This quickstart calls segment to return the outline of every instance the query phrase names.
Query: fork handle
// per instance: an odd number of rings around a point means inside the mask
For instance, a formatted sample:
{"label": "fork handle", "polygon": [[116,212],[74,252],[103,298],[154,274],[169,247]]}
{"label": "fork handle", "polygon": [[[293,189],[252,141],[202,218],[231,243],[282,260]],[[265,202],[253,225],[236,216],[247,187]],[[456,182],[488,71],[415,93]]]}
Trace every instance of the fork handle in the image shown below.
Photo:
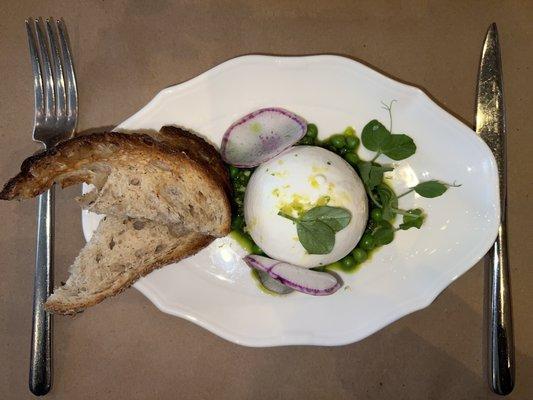
{"label": "fork handle", "polygon": [[31,352],[29,378],[29,388],[34,395],[45,395],[49,391],[51,386],[52,338],[52,321],[51,314],[44,309],[44,304],[52,289],[53,285],[54,232],[54,209],[55,187],[53,186],[47,191],[40,195],[38,199],[37,230],[37,241],[34,284]]}
{"label": "fork handle", "polygon": [[513,329],[512,322],[507,241],[506,218],[504,217],[500,226],[497,239],[487,255],[490,288],[489,295],[489,322],[488,359],[490,385],[493,392],[502,395],[508,394],[513,390],[515,374]]}

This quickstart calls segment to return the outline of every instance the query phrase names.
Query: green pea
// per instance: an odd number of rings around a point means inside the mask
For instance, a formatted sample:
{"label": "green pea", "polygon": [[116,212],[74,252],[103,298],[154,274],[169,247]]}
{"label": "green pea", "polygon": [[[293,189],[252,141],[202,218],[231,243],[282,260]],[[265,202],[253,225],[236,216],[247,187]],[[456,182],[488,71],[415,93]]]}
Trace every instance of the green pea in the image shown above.
{"label": "green pea", "polygon": [[372,250],[375,246],[375,241],[372,235],[367,233],[365,233],[362,237],[359,243],[360,246],[365,250]]}
{"label": "green pea", "polygon": [[258,255],[263,254],[263,252],[262,250],[257,244],[253,243],[252,248],[252,253]]}
{"label": "green pea", "polygon": [[345,140],[346,140],[346,148],[350,150],[353,150],[357,148],[359,144],[359,138],[358,138],[355,136],[347,136]]}
{"label": "green pea", "polygon": [[377,222],[382,220],[383,218],[382,210],[378,208],[374,208],[371,212],[371,219]]}
{"label": "green pea", "polygon": [[358,158],[357,154],[348,152],[344,156],[345,160],[351,165],[355,167],[359,161],[359,156]]}
{"label": "green pea", "polygon": [[307,125],[307,129],[306,136],[307,136],[314,139],[315,138],[317,138],[318,134],[318,129],[316,125],[312,123],[311,123]]}
{"label": "green pea", "polygon": [[342,148],[346,145],[346,141],[344,136],[340,134],[335,134],[337,135],[333,135],[330,139],[331,144],[337,149],[341,149]]}
{"label": "green pea", "polygon": [[385,220],[381,220],[380,222],[379,220],[378,226],[388,229],[392,229],[393,227],[392,225],[389,221]]}
{"label": "green pea", "polygon": [[381,246],[386,245],[392,242],[394,238],[394,230],[390,228],[381,226],[379,226],[373,233],[373,237],[375,241],[376,246]]}
{"label": "green pea", "polygon": [[341,260],[341,262],[343,269],[348,270],[352,268],[355,264],[355,262],[354,257],[353,257],[350,255],[346,256]]}
{"label": "green pea", "polygon": [[341,156],[343,156],[347,154],[348,150],[347,148],[343,147],[344,148],[340,148],[339,151],[338,151]]}
{"label": "green pea", "polygon": [[239,173],[239,169],[235,167],[230,165],[229,168],[229,170],[231,178],[235,178]]}
{"label": "green pea", "polygon": [[352,251],[352,255],[356,263],[361,263],[365,261],[368,257],[368,255],[366,251],[358,247]]}
{"label": "green pea", "polygon": [[343,134],[347,136],[354,136],[356,132],[354,128],[350,126],[344,130]]}

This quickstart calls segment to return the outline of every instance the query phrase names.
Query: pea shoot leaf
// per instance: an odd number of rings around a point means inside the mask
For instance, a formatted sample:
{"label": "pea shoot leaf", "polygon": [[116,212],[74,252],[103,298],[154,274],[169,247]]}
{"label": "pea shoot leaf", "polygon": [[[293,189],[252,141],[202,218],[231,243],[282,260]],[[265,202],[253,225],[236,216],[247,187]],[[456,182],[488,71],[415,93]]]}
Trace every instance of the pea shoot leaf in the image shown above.
{"label": "pea shoot leaf", "polygon": [[388,221],[394,219],[396,213],[392,210],[398,208],[398,199],[396,195],[390,187],[383,183],[381,183],[376,187],[376,191],[379,199],[382,206],[382,218]]}
{"label": "pea shoot leaf", "polygon": [[407,158],[413,155],[416,151],[416,146],[412,138],[404,134],[391,134],[384,142],[381,147],[381,152],[390,158],[394,160],[402,160]]}
{"label": "pea shoot leaf", "polygon": [[308,211],[302,216],[300,220],[304,222],[317,220],[322,222],[329,226],[334,232],[338,232],[344,228],[350,223],[351,219],[351,213],[347,209],[338,207],[326,206],[318,206],[313,208]]}
{"label": "pea shoot leaf", "polygon": [[365,161],[357,164],[360,176],[366,186],[370,190],[374,189],[378,185],[383,181],[383,176],[384,172],[391,171],[394,169],[388,166],[383,166],[379,164],[370,162],[369,161]]}
{"label": "pea shoot leaf", "polygon": [[335,243],[335,231],[322,221],[315,220],[311,221],[297,221],[297,232],[299,240],[302,245],[307,251],[310,254],[327,254],[332,251]]}
{"label": "pea shoot leaf", "polygon": [[391,134],[387,128],[377,120],[372,120],[364,127],[361,136],[362,142],[365,147],[369,150],[373,151],[380,152],[384,144],[391,135]]}
{"label": "pea shoot leaf", "polygon": [[309,254],[327,254],[332,251],[335,243],[335,233],[345,228],[350,222],[352,217],[350,211],[344,208],[328,206],[317,206],[309,210],[298,218],[291,216],[281,211],[277,214],[292,221],[296,224],[297,233],[299,241]]}
{"label": "pea shoot leaf", "polygon": [[431,180],[424,182],[420,183],[413,188],[420,196],[427,198],[434,198],[440,196],[447,191],[449,185],[447,185],[437,180]]}

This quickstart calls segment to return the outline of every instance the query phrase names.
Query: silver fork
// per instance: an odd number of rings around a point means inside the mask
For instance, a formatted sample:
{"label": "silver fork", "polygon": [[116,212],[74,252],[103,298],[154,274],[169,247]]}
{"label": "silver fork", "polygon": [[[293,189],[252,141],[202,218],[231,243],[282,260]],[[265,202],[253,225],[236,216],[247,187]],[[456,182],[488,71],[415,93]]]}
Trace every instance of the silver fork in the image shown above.
{"label": "silver fork", "polygon": [[[34,81],[35,111],[34,117],[33,140],[42,143],[47,150],[73,135],[76,126],[78,113],[78,101],[75,75],[66,27],[63,20],[28,18],[26,24]],[[29,378],[29,389],[36,395],[45,395],[51,388],[52,339],[52,317],[44,308],[44,304],[53,287],[54,219],[54,186],[49,190],[38,197],[37,240],[34,286],[31,352]]]}

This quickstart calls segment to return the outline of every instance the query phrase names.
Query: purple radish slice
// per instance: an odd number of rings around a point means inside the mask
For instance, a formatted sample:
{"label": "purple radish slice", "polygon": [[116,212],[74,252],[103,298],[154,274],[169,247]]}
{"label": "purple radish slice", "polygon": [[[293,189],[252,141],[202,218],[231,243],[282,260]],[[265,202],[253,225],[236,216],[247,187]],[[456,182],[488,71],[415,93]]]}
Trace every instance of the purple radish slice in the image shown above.
{"label": "purple radish slice", "polygon": [[318,296],[324,296],[332,294],[338,290],[341,286],[337,279],[333,275],[326,272],[321,272],[299,267],[286,263],[282,263],[273,267],[269,272],[270,276],[287,286],[295,290],[308,294]]}
{"label": "purple radish slice", "polygon": [[253,255],[247,256],[242,259],[252,268],[257,271],[257,275],[261,284],[267,289],[275,293],[280,294],[287,294],[295,290],[288,287],[274,279],[269,275],[268,270],[279,262],[279,261],[265,257]]}
{"label": "purple radish slice", "polygon": [[276,294],[281,295],[286,295],[290,293],[294,292],[294,289],[284,285],[271,277],[268,273],[258,269],[254,269],[261,284],[265,289]]}
{"label": "purple radish slice", "polygon": [[225,162],[237,167],[248,168],[257,166],[273,158],[296,143],[306,134],[307,122],[302,118],[282,108],[271,107],[257,110],[239,119],[230,126],[223,136],[221,147],[221,155]]}
{"label": "purple radish slice", "polygon": [[318,296],[323,296],[332,294],[338,290],[341,286],[336,277],[326,272],[315,271],[265,257],[256,255],[249,255],[244,257],[244,261],[251,267],[267,273],[272,278],[286,286],[303,293]]}
{"label": "purple radish slice", "polygon": [[268,272],[271,268],[280,263],[280,261],[276,260],[263,256],[255,255],[251,254],[244,257],[243,259],[250,267],[261,271]]}

